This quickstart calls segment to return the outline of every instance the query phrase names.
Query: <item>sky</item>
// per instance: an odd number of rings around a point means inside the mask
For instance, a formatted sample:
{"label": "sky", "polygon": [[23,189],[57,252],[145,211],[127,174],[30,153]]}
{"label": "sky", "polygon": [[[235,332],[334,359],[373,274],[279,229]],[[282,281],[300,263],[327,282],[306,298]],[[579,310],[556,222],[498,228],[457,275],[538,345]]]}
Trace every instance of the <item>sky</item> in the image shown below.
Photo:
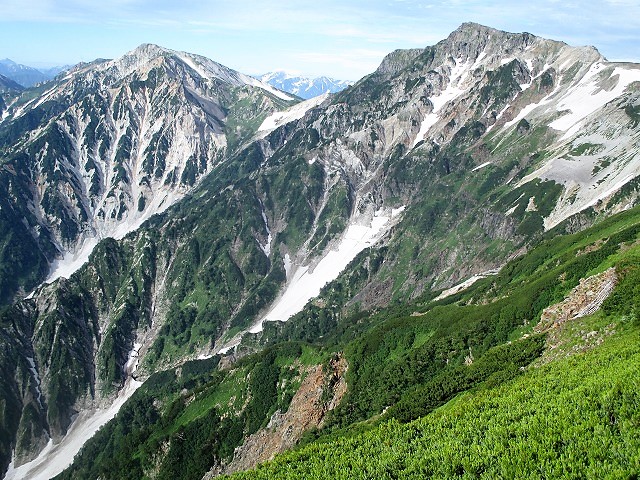
{"label": "sky", "polygon": [[154,43],[167,48],[203,55],[244,73],[254,75],[277,70],[284,70],[309,76],[327,75],[339,79],[356,80],[375,70],[385,55],[395,49],[423,47],[437,43],[464,22],[470,21],[512,32],[527,32],[577,45],[594,45],[609,60],[640,61],[640,0],[607,0],[593,1],[551,0],[473,1],[451,0],[429,1],[405,0],[323,0],[319,2],[292,0],[0,0],[0,58],[9,58],[19,63],[42,68],[104,58],[116,58],[143,43]]}

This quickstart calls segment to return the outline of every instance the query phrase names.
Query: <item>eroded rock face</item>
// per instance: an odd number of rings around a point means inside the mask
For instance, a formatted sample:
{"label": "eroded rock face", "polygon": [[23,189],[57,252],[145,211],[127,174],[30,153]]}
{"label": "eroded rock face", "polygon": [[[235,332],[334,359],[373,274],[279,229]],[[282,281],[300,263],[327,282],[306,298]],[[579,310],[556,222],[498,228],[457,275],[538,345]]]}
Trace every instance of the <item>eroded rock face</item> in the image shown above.
{"label": "eroded rock face", "polygon": [[579,285],[574,288],[564,300],[545,309],[542,314],[540,321],[534,329],[537,333],[543,333],[557,327],[566,321],[592,314],[599,309],[602,304],[613,290],[617,282],[617,276],[615,272],[615,268],[612,267],[600,274],[594,275],[585,279],[581,279]]}
{"label": "eroded rock face", "polygon": [[293,447],[300,439],[305,432],[312,428],[322,426],[327,413],[336,407],[346,392],[345,374],[348,366],[345,357],[337,356],[330,361],[328,369],[322,365],[318,365],[308,368],[305,376],[287,411],[283,413],[279,411],[274,414],[266,428],[260,430],[246,439],[243,445],[236,449],[233,460],[225,467],[210,472],[205,478],[212,478],[220,473],[228,474],[249,469],[272,458],[277,454]]}
{"label": "eroded rock face", "polygon": [[[581,280],[579,284],[560,302],[545,309],[542,314],[540,321],[534,328],[534,333],[546,333],[545,349],[542,355],[531,365],[540,366],[593,349],[604,342],[606,338],[614,334],[616,330],[616,323],[611,323],[605,326],[594,326],[580,319],[597,311],[613,290],[618,280],[614,267],[601,273]],[[599,248],[599,243],[583,249],[582,254]]]}

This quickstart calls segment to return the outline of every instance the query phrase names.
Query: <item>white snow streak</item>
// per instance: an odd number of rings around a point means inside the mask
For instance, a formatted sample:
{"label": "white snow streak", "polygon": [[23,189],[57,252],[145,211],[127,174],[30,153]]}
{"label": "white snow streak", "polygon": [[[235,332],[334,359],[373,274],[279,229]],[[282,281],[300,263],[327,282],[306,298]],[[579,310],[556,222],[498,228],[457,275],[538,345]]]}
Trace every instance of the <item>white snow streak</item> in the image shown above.
{"label": "white snow streak", "polygon": [[247,84],[258,87],[279,98],[285,100],[293,102],[294,98],[279,90],[265,83],[251,77],[246,77],[245,80]]}
{"label": "white snow streak", "polygon": [[330,95],[327,93],[299,103],[284,111],[275,112],[263,121],[258,130],[258,136],[263,137],[280,126],[303,117],[308,110],[317,106],[325,100]]}
{"label": "white snow streak", "polygon": [[419,142],[423,140],[425,135],[432,126],[438,121],[440,117],[438,113],[446,104],[464,93],[465,89],[459,87],[462,80],[463,73],[468,73],[468,63],[457,65],[452,69],[447,87],[441,92],[429,98],[433,106],[433,110],[423,118],[420,129],[414,140],[412,147],[415,147]]}
{"label": "white snow streak", "polygon": [[336,247],[330,250],[315,267],[309,265],[299,266],[292,272],[294,276],[288,281],[283,293],[270,309],[248,332],[255,333],[262,330],[262,325],[264,321],[286,320],[303,309],[307,302],[318,295],[322,287],[337,277],[356,256],[360,252],[375,243],[387,229],[392,220],[402,213],[404,206],[392,211],[391,215],[385,216],[380,211],[375,214],[369,225],[352,224],[348,227]]}
{"label": "white snow streak", "polygon": [[27,357],[27,360],[30,366],[29,369],[31,373],[36,384],[37,400],[42,408],[42,404],[41,400],[42,394],[40,386],[41,386],[41,380],[36,369],[35,364],[34,358],[30,357]]}
{"label": "white snow streak", "polygon": [[284,267],[286,276],[286,279],[289,280],[291,276],[292,266],[292,262],[289,253],[285,253],[283,260]]}
{"label": "white snow streak", "polygon": [[133,374],[137,368],[138,364],[139,356],[139,351],[142,346],[142,343],[135,342],[133,348],[129,354],[128,360],[125,364],[124,369],[125,373],[129,376]]}
{"label": "white snow streak", "polygon": [[61,277],[68,278],[83,265],[87,262],[91,253],[98,243],[99,243],[100,239],[93,237],[85,239],[80,245],[75,252],[69,252],[65,253],[62,259],[56,260],[52,263],[51,272],[44,283],[51,283]]}
{"label": "white snow streak", "polygon": [[570,110],[570,112],[551,123],[549,127],[565,132],[561,140],[569,138],[581,128],[581,121],[594,112],[621,95],[629,84],[635,81],[640,81],[640,70],[632,70],[616,67],[610,77],[618,76],[616,85],[610,90],[601,89],[597,84],[600,79],[601,64],[597,63],[592,66],[582,82],[569,90],[568,94],[562,98],[557,107],[558,111]]}
{"label": "white snow streak", "polygon": [[261,213],[266,231],[268,236],[265,245],[261,244],[258,242],[260,247],[264,253],[266,257],[269,257],[271,250],[272,237],[272,233],[269,227],[268,222],[265,211],[261,201]]}
{"label": "white snow streak", "polygon": [[434,301],[438,301],[447,297],[455,294],[469,287],[479,280],[491,275],[496,275],[500,270],[500,268],[489,270],[473,276],[462,282],[448,289],[443,291],[440,295],[435,298]]}
{"label": "white snow streak", "polygon": [[[218,350],[217,353],[218,354],[223,355],[227,353],[239,345],[239,342],[234,342],[234,343]],[[211,358],[209,357],[203,357],[206,358]]]}
{"label": "white snow streak", "polygon": [[125,217],[121,222],[115,225],[109,224],[104,225],[104,231],[94,235],[85,237],[76,249],[70,252],[66,252],[61,259],[55,260],[52,264],[50,274],[44,283],[51,283],[60,277],[68,278],[88,261],[90,255],[99,242],[106,238],[110,238],[121,239],[129,233],[136,230],[147,220],[155,214],[163,212],[177,201],[183,197],[182,193],[167,188],[165,193],[159,192],[154,196],[150,205],[142,212],[136,211],[129,216]]}
{"label": "white snow streak", "polygon": [[470,171],[473,172],[474,172],[483,168],[493,163],[491,162],[493,161],[488,161],[486,162],[481,164],[475,167]]}
{"label": "white snow streak", "polygon": [[48,480],[60,473],[69,466],[80,449],[100,428],[115,416],[121,407],[143,383],[130,379],[112,404],[107,408],[81,412],[71,426],[66,435],[59,444],[54,445],[51,439],[48,444],[41,452],[37,458],[19,467],[14,467],[12,462],[4,480],[28,479],[33,480]]}

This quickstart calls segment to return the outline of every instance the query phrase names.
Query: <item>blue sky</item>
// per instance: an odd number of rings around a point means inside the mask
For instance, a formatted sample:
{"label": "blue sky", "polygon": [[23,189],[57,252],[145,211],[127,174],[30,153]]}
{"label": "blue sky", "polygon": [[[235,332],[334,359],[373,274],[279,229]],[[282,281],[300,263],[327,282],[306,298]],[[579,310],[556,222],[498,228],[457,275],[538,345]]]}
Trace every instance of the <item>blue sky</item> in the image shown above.
{"label": "blue sky", "polygon": [[155,43],[165,47],[204,55],[250,75],[283,68],[312,76],[324,74],[342,79],[355,80],[375,69],[385,54],[397,48],[423,47],[437,43],[466,20],[513,32],[527,32],[576,45],[595,45],[608,59],[640,61],[640,0],[561,1],[555,0],[502,1],[324,0],[318,2],[291,0],[276,1],[262,0],[0,0],[0,58],[9,58],[20,63],[42,67],[117,57],[143,43]]}

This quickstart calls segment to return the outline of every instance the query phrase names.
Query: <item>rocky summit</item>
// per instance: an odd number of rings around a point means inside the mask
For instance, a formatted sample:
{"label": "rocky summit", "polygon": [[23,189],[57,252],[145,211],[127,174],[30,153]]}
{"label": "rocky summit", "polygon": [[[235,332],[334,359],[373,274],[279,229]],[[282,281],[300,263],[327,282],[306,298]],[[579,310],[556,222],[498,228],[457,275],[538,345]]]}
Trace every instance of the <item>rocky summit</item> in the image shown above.
{"label": "rocky summit", "polygon": [[[157,478],[207,478],[250,468],[293,446],[310,444],[291,456],[301,476],[359,468],[346,457],[327,467],[311,451],[350,451],[341,441],[369,449],[388,432],[402,449],[415,438],[396,422],[421,421],[409,428],[428,439],[432,411],[462,392],[505,392],[514,381],[527,382],[536,375],[527,370],[545,350],[545,331],[533,327],[587,278],[619,265],[615,279],[588,312],[552,328],[555,345],[587,338],[571,329],[595,328],[585,352],[606,341],[626,342],[624,323],[634,302],[621,301],[633,290],[640,163],[640,64],[608,62],[596,49],[465,23],[435,46],[391,52],[376,70],[342,91],[303,100],[203,57],[146,44],[119,58],[78,65],[51,81],[26,90],[8,89],[0,98],[0,325],[0,432],[0,465],[9,478],[50,478],[66,469],[61,478]],[[371,472],[419,468],[378,453]],[[452,471],[435,462],[429,471],[462,476],[474,466],[452,461]],[[287,477],[276,456],[273,477]]]}

